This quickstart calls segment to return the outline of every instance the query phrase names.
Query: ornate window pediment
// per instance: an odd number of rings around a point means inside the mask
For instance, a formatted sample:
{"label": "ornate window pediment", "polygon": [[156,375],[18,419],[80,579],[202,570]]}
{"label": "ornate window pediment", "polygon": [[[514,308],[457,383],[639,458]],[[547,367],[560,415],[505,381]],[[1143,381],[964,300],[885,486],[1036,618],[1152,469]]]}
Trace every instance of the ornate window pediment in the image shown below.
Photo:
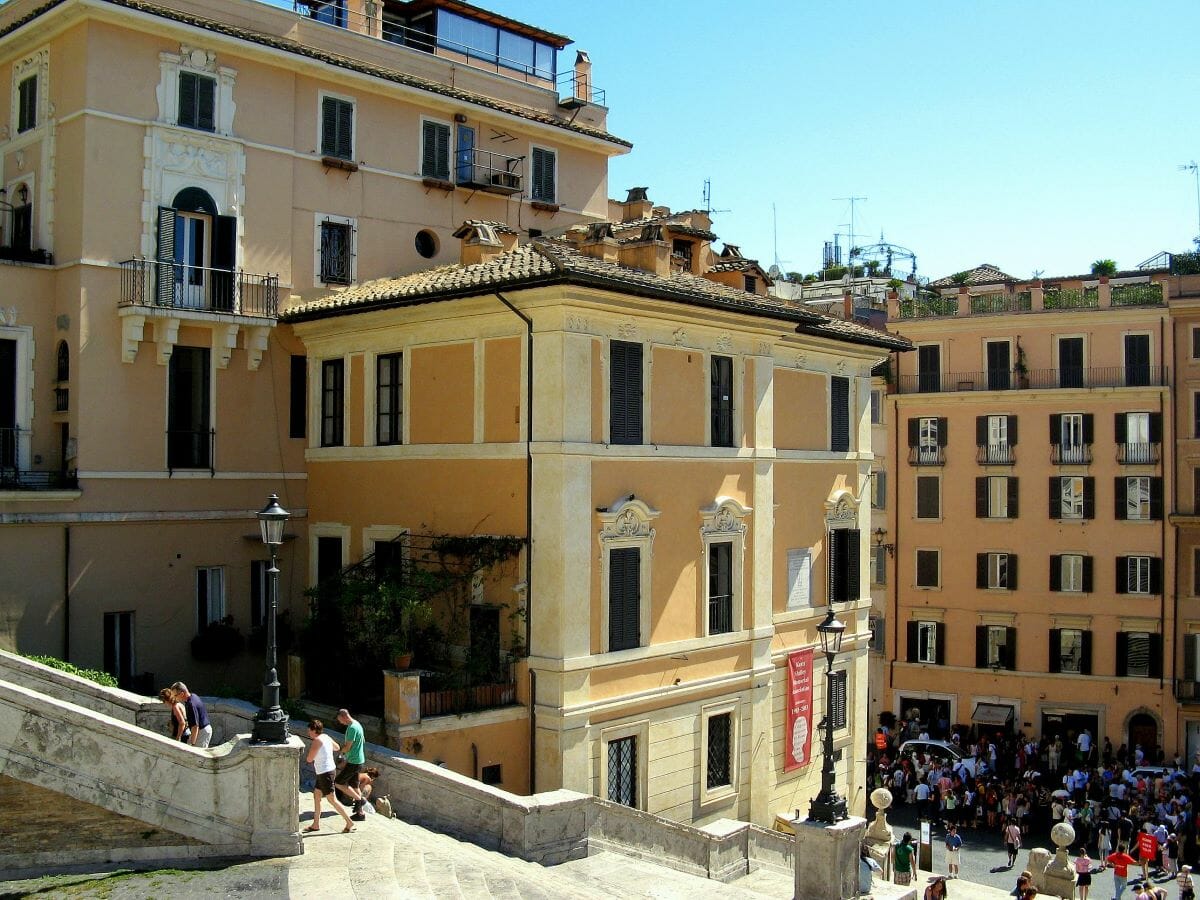
{"label": "ornate window pediment", "polygon": [[650,523],[660,515],[659,511],[652,508],[644,502],[631,496],[615,503],[606,511],[598,513],[602,524],[600,539],[602,543],[618,540],[626,540],[642,538],[652,540],[655,532]]}
{"label": "ornate window pediment", "polygon": [[844,528],[853,528],[858,524],[859,502],[849,491],[841,490],[832,495],[825,503],[826,511],[826,524],[829,529]]}

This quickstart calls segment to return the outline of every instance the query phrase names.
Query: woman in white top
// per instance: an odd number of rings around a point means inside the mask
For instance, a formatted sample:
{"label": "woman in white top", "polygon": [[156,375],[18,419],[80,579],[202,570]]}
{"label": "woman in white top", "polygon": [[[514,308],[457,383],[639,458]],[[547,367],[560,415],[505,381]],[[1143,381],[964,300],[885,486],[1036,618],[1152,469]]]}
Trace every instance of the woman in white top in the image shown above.
{"label": "woman in white top", "polygon": [[320,831],[321,805],[323,796],[327,796],[334,809],[341,815],[345,822],[343,833],[351,833],[356,830],[349,814],[337,798],[332,778],[336,768],[334,753],[336,743],[324,731],[323,723],[317,718],[308,723],[308,733],[312,741],[306,758],[307,762],[313,764],[316,774],[316,785],[314,789],[314,809],[312,825],[302,830],[309,833]]}

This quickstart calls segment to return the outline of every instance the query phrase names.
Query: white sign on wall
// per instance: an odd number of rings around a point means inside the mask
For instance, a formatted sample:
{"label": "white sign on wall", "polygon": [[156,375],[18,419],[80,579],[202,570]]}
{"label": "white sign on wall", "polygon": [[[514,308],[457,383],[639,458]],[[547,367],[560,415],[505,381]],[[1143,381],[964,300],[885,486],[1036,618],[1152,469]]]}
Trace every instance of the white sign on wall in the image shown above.
{"label": "white sign on wall", "polygon": [[788,588],[787,610],[806,608],[811,606],[811,593],[810,589],[811,573],[811,548],[789,549],[787,553]]}

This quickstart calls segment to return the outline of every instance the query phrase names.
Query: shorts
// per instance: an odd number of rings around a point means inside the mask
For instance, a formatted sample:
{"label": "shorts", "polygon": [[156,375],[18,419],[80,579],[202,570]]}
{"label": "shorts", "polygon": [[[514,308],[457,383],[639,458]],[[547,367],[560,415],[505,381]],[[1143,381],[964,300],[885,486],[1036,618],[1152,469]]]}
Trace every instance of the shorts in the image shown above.
{"label": "shorts", "polygon": [[326,796],[334,794],[333,772],[326,772],[316,774],[316,779],[315,790]]}
{"label": "shorts", "polygon": [[951,865],[958,866],[960,863],[960,850],[946,850],[945,859],[947,866]]}
{"label": "shorts", "polygon": [[335,779],[335,784],[347,786],[352,785],[357,788],[358,782],[358,775],[363,765],[346,762]]}
{"label": "shorts", "polygon": [[897,870],[894,874],[894,883],[898,885],[907,885],[911,883],[913,875],[911,871],[903,872]]}
{"label": "shorts", "polygon": [[194,746],[204,748],[210,747],[212,732],[211,724],[202,727],[198,730],[196,740]]}
{"label": "shorts", "polygon": [[1007,843],[1005,845],[1008,853],[1015,856],[1018,852],[1019,848],[1017,844],[1005,842]]}
{"label": "shorts", "polygon": [[1078,873],[1077,886],[1080,887],[1091,886],[1092,881],[1090,872]]}

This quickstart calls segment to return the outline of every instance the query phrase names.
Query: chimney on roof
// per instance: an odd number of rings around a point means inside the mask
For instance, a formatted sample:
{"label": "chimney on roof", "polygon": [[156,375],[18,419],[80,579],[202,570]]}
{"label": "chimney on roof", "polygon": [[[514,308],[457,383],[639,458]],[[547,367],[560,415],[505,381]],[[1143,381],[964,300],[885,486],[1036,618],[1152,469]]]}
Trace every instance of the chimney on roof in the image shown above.
{"label": "chimney on roof", "polygon": [[574,88],[573,95],[575,99],[590,104],[592,97],[592,66],[588,52],[580,50],[577,55],[574,67]]}
{"label": "chimney on roof", "polygon": [[635,187],[629,189],[627,198],[622,205],[621,222],[626,223],[649,217],[654,206],[647,196],[648,187]]}
{"label": "chimney on roof", "polygon": [[605,222],[589,224],[586,231],[577,246],[580,252],[588,256],[613,263],[619,262],[619,246],[614,234],[611,223]]}
{"label": "chimney on roof", "polygon": [[843,320],[850,322],[854,320],[854,299],[851,291],[845,290],[843,296]]}
{"label": "chimney on roof", "polygon": [[671,276],[671,244],[665,240],[661,224],[651,223],[644,226],[637,237],[619,245],[619,261],[621,265],[666,277]]}
{"label": "chimney on roof", "polygon": [[454,232],[453,236],[460,239],[460,261],[463,266],[486,262],[516,247],[516,234],[509,229],[492,223],[468,220]]}

